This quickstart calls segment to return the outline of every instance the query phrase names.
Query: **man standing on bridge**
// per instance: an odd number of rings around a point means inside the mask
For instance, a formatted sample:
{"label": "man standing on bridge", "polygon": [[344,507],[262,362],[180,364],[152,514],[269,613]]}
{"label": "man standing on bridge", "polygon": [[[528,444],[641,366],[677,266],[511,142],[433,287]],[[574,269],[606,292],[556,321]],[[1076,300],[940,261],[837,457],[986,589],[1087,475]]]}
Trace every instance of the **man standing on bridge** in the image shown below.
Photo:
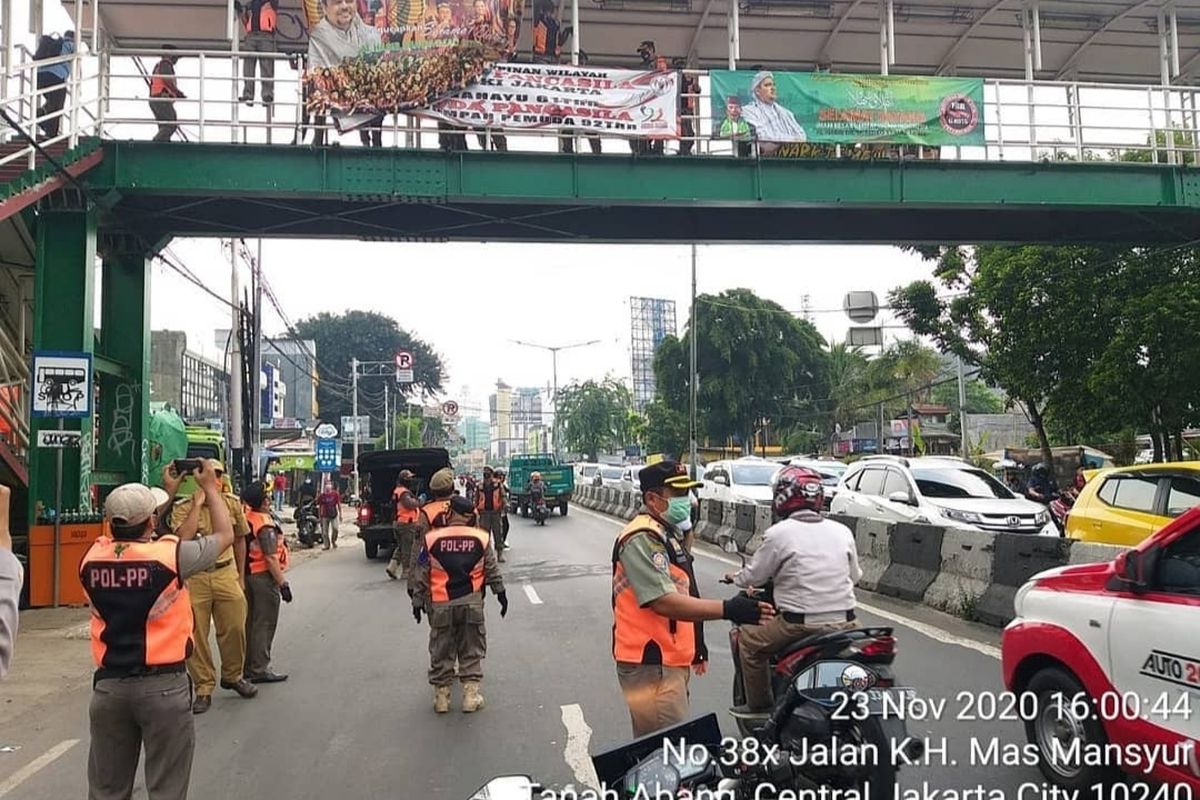
{"label": "man standing on bridge", "polygon": [[620,685],[630,712],[635,738],[684,722],[689,714],[689,668],[702,676],[707,670],[707,653],[703,637],[702,621],[724,619],[744,625],[770,621],[774,608],[741,595],[725,601],[700,599],[693,571],[691,554],[684,547],[679,525],[692,514],[688,491],[703,484],[691,479],[682,464],[665,460],[642,469],[638,475],[645,508],[617,537],[612,554],[613,653]]}
{"label": "man standing on bridge", "polygon": [[[174,134],[179,131],[178,120],[174,105],[176,99],[182,99],[186,96],[178,88],[175,72],[175,66],[180,56],[165,53],[153,69],[150,87],[150,105],[153,115],[158,121],[158,130],[152,141],[159,142],[170,141]],[[175,49],[173,45],[167,44],[162,47],[166,51]]]}
{"label": "man standing on bridge", "polygon": [[193,645],[193,616],[186,579],[212,567],[234,541],[233,524],[220,492],[219,477],[204,463],[195,474],[207,509],[211,509],[208,535],[188,542],[171,535],[153,539],[158,501],[149,487],[134,483],[118,486],[106,499],[104,508],[111,535],[98,538],[81,561],[80,580],[92,607],[91,650],[97,667],[89,712],[91,743],[88,765],[89,800],[126,800],[132,796],[140,752],[145,746],[145,786],[150,800],[187,800],[195,742],[190,683],[184,663]]}
{"label": "man standing on bridge", "polygon": [[411,580],[413,616],[419,624],[423,613],[428,613],[430,628],[429,650],[431,658],[428,681],[434,688],[434,709],[439,714],[449,712],[452,686],[456,674],[463,687],[462,711],[469,714],[484,707],[484,699],[480,692],[483,660],[486,654],[486,635],[484,611],[485,585],[495,592],[504,618],[508,609],[507,595],[498,564],[491,534],[479,528],[474,507],[465,497],[453,497],[446,517],[447,526],[430,529],[424,536],[423,547]]}

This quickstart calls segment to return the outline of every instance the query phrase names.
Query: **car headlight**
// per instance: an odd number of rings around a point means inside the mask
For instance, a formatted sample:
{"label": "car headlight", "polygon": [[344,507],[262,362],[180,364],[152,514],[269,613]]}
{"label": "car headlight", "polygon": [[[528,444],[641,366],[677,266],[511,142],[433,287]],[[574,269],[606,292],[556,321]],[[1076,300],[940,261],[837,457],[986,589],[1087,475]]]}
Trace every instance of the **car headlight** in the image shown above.
{"label": "car headlight", "polygon": [[938,509],[940,514],[949,519],[970,524],[978,524],[982,522],[982,517],[977,513],[939,506]]}
{"label": "car headlight", "polygon": [[1050,521],[1050,516],[1048,511],[1040,511],[1035,517],[1035,522],[1038,526],[1042,526],[1046,524]]}

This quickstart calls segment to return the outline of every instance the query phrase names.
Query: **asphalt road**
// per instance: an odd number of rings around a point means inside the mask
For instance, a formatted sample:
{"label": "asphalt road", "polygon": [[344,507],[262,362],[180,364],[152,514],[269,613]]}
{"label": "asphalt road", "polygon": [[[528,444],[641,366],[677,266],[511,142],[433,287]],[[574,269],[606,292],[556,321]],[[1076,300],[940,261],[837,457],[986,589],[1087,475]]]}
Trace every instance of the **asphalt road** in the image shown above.
{"label": "asphalt road", "polygon": [[[284,607],[275,647],[275,669],[291,673],[287,683],[263,687],[252,701],[218,689],[211,712],[197,719],[197,748],[190,794],[196,798],[241,797],[288,800],[339,798],[466,798],[492,775],[524,772],[551,786],[587,779],[586,754],[624,743],[630,736],[629,719],[617,686],[610,651],[610,551],[619,522],[574,508],[568,518],[554,516],[543,529],[515,517],[509,562],[503,565],[511,607],[503,621],[493,597],[488,600],[489,657],[485,663],[485,710],[471,716],[455,711],[435,716],[426,679],[428,627],[413,622],[403,584],[386,579],[383,561],[367,562],[360,544],[351,537],[338,551],[298,566],[291,575],[296,601]],[[1033,768],[972,764],[970,743],[1019,743],[1025,740],[1018,722],[962,719],[975,697],[1002,691],[995,635],[916,608],[904,608],[864,594],[859,601],[888,617],[863,612],[864,624],[896,624],[899,649],[895,672],[924,698],[949,701],[938,719],[910,722],[910,733],[930,737],[935,764],[908,768],[900,775],[904,788],[999,789],[1011,800],[1040,800],[1040,774]],[[87,687],[65,693],[0,736],[22,749],[0,756],[0,797],[4,800],[55,800],[86,796]],[[726,716],[732,672],[724,622],[708,627],[712,666],[707,676],[692,680],[693,712],[719,711],[726,732],[734,732]],[[708,548],[697,561],[701,589],[711,597],[728,593],[716,580],[729,568],[728,557]],[[944,761],[935,753],[943,738],[949,751]],[[146,797],[140,776],[135,797]]]}

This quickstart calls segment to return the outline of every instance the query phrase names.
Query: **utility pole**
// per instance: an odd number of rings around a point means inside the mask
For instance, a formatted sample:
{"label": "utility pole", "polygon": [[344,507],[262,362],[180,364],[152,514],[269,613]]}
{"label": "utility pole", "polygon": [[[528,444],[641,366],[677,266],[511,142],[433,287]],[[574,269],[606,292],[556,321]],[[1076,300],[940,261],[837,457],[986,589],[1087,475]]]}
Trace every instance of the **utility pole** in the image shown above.
{"label": "utility pole", "polygon": [[385,381],[384,388],[384,410],[385,432],[385,449],[392,449],[392,429],[391,418],[388,413],[389,407],[389,384]]}
{"label": "utility pole", "polygon": [[[251,479],[257,479],[259,473],[262,445],[262,394],[260,386],[262,371],[261,358],[262,344],[262,301],[263,291],[262,268],[262,239],[259,238],[257,248],[257,256],[252,263],[253,311],[253,335],[251,359],[251,373],[252,387],[251,396],[253,403],[251,419],[253,440],[251,444]],[[267,394],[273,399],[274,386],[267,386]]]}
{"label": "utility pole", "polygon": [[360,497],[360,480],[358,464],[359,458],[359,427],[357,386],[358,382],[358,361],[356,357],[352,357],[352,403],[353,437],[353,493],[356,497]]}
{"label": "utility pole", "polygon": [[230,341],[230,416],[227,434],[234,467],[239,472],[243,484],[249,479],[244,473],[242,424],[243,412],[242,408],[243,390],[242,384],[241,337],[242,326],[236,251],[234,242],[231,238],[229,244],[231,275],[231,303],[232,307]]}
{"label": "utility pole", "polygon": [[965,459],[969,458],[970,449],[968,440],[966,412],[966,395],[963,358],[959,355],[957,361],[957,371],[960,425],[960,456]]}
{"label": "utility pole", "polygon": [[560,350],[579,348],[599,344],[601,340],[594,340],[562,346],[549,346],[517,340],[509,340],[519,345],[541,349],[549,351],[552,355],[553,399],[553,419],[552,424],[553,450],[556,461],[561,459],[562,452],[559,441],[559,416],[557,404],[558,400],[557,369],[557,355]]}
{"label": "utility pole", "polygon": [[690,323],[690,419],[689,423],[690,449],[689,472],[693,480],[698,480],[698,396],[697,363],[697,321],[696,317],[697,305],[697,250],[696,243],[691,244],[691,298]]}

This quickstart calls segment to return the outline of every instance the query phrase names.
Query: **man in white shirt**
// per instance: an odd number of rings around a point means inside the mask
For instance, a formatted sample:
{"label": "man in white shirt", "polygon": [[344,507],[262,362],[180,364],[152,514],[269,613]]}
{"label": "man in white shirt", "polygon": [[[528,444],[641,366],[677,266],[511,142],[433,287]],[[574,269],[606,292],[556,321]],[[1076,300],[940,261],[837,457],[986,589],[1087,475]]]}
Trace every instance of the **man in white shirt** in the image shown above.
{"label": "man in white shirt", "polygon": [[777,87],[774,75],[768,71],[759,71],[754,77],[751,83],[751,90],[755,99],[743,107],[742,116],[751,125],[758,140],[764,142],[807,142],[807,134],[791,111],[777,102]]}
{"label": "man in white shirt", "polygon": [[773,512],[779,521],[768,529],[752,560],[740,571],[725,576],[740,588],[761,586],[772,579],[777,616],[766,624],[741,627],[740,652],[747,703],[734,709],[735,713],[757,714],[771,709],[772,701],[769,670],[770,656],[795,641],[821,631],[855,628],[855,583],[862,577],[853,533],[845,526],[822,516],[823,490],[819,473],[802,467],[787,467],[781,471],[774,484]]}

